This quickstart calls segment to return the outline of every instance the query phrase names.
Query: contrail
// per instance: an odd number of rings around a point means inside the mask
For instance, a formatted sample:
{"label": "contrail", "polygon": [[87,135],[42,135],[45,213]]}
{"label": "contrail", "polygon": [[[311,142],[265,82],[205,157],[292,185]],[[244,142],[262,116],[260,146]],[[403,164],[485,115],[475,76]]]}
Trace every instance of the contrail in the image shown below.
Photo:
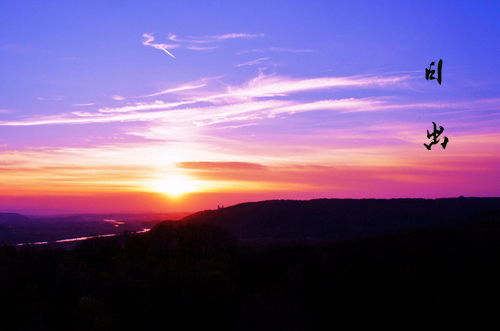
{"label": "contrail", "polygon": [[143,45],[152,47],[156,49],[162,50],[170,56],[175,59],[176,58],[171,52],[166,49],[166,47],[169,47],[174,48],[179,46],[175,44],[172,44],[153,43],[155,39],[153,35],[148,33],[143,33],[143,37],[147,39],[143,41]]}
{"label": "contrail", "polygon": [[173,58],[175,59],[176,57],[170,52],[166,49],[162,47],[158,47],[164,51]]}

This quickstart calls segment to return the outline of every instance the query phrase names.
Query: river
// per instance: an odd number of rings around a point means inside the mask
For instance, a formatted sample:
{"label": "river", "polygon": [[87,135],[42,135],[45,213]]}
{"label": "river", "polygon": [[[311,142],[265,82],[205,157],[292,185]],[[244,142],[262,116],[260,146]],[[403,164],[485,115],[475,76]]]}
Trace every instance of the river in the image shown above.
{"label": "river", "polygon": [[[107,234],[92,236],[88,236],[72,238],[63,239],[52,241],[41,241],[25,243],[17,243],[16,246],[37,245],[43,245],[55,243],[67,243],[81,241],[90,239],[94,238],[98,238],[111,237],[116,236],[122,234],[120,233],[115,233],[113,234]],[[144,229],[138,231],[132,232],[137,234],[141,233],[145,233],[151,230],[148,228],[142,228]]]}

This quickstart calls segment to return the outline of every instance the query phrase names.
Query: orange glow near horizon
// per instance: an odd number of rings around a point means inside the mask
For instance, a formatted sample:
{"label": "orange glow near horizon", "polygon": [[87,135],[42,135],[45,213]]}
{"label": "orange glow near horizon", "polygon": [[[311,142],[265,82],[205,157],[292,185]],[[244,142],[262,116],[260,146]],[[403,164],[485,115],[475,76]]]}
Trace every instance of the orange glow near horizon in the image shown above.
{"label": "orange glow near horizon", "polygon": [[[500,166],[500,157],[494,152],[500,139],[500,134],[463,134],[454,134],[454,144],[445,150],[430,152],[422,148],[417,153],[408,147],[416,144],[413,134],[407,136],[408,142],[394,145],[384,142],[369,148],[365,145],[340,147],[331,144],[311,146],[307,149],[298,144],[283,142],[278,148],[267,143],[251,142],[237,150],[225,147],[232,159],[211,149],[212,145],[201,141],[195,151],[204,150],[199,159],[187,154],[187,148],[178,156],[170,153],[171,149],[151,143],[123,148],[93,147],[52,151],[18,151],[14,153],[3,153],[3,162],[0,166],[0,206],[3,210],[45,209],[56,210],[60,208],[76,212],[125,211],[193,211],[225,204],[271,199],[427,197],[431,198],[460,196],[494,196],[498,189],[498,170]],[[371,134],[374,139],[390,134]],[[113,158],[101,158],[107,152],[111,153]],[[252,158],[248,157],[250,149],[254,151]],[[155,157],[164,154],[169,158]],[[403,126],[399,131],[408,130]]]}
{"label": "orange glow near horizon", "polygon": [[175,174],[176,175],[170,175],[160,179],[154,181],[150,184],[150,188],[155,192],[163,193],[173,198],[178,198],[183,195],[187,193],[197,192],[200,188],[200,185],[194,180],[188,176]]}
{"label": "orange glow near horizon", "polygon": [[[421,20],[404,19],[425,4],[393,5],[389,11],[366,0],[367,10],[326,0],[324,6],[312,6],[298,0],[288,7],[268,5],[257,22],[252,16],[254,5],[176,6],[174,11],[166,0],[160,5],[119,8],[125,19],[117,19],[114,6],[103,6],[77,12],[99,23],[91,30],[85,20],[73,20],[74,6],[2,6],[3,20],[10,27],[0,40],[0,58],[3,67],[0,100],[0,211],[61,210],[72,212],[193,211],[244,202],[271,199],[354,198],[439,198],[463,196],[500,197],[500,94],[498,86],[498,66],[477,64],[498,61],[491,50],[498,20],[489,6],[451,6],[438,38],[431,38],[436,15],[424,15]],[[433,122],[445,129],[440,139],[450,139],[445,150],[439,144],[427,151],[427,130],[433,130]],[[442,58],[443,62],[443,84],[424,79],[425,68]],[[474,47],[467,47],[461,40],[475,40]],[[35,26],[38,33],[25,33]],[[398,20],[388,19],[395,12]],[[195,15],[202,11],[204,20]]]}

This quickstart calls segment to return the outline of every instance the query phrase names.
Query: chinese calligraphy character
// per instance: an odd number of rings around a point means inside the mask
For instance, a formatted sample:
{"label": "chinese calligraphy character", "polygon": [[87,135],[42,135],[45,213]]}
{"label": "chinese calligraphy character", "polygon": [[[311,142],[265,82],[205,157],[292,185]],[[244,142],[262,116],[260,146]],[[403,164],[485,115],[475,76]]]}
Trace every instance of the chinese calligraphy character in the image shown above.
{"label": "chinese calligraphy character", "polygon": [[[434,77],[435,71],[433,68],[432,70],[432,66],[435,65],[435,62],[431,62],[429,68],[426,68],[426,80],[432,80],[437,79]],[[440,85],[441,85],[442,77],[442,65],[443,61],[440,59],[438,63],[437,72],[438,70],[438,75],[437,80]]]}
{"label": "chinese calligraphy character", "polygon": [[[429,150],[431,150],[431,146],[435,144],[438,144],[440,140],[436,139],[443,133],[444,129],[441,125],[437,131],[436,127],[436,123],[432,121],[434,129],[433,133],[429,133],[428,129],[427,132],[427,137],[429,140],[432,136],[433,140],[428,144],[423,143],[425,147]],[[444,150],[449,140],[448,137],[444,137],[444,141],[441,144],[443,148]]]}

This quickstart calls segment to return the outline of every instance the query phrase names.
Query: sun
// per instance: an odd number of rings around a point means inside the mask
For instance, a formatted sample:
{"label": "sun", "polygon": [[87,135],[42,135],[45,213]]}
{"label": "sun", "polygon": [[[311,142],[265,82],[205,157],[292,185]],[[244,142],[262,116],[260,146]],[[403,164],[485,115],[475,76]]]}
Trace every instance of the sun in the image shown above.
{"label": "sun", "polygon": [[154,191],[166,194],[173,197],[177,197],[187,193],[198,191],[198,187],[197,182],[186,176],[180,175],[171,175],[164,178],[154,181],[151,185],[151,187]]}

